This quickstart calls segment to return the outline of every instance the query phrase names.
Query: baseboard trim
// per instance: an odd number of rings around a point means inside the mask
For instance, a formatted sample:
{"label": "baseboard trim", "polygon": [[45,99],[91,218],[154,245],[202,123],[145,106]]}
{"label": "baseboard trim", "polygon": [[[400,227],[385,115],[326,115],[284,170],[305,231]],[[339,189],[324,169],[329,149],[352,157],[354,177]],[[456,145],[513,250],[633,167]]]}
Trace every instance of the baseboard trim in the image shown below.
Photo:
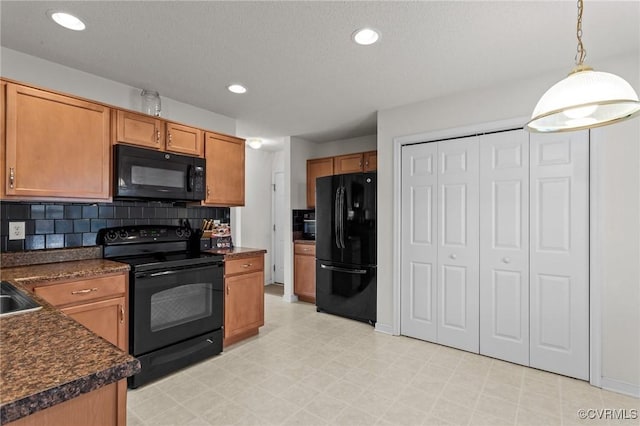
{"label": "baseboard trim", "polygon": [[296,302],[298,301],[298,297],[295,295],[290,295],[284,294],[282,297],[282,298],[285,302],[292,303]]}
{"label": "baseboard trim", "polygon": [[392,325],[379,323],[377,322],[375,326],[375,331],[380,332],[386,334],[393,335],[393,327]]}
{"label": "baseboard trim", "polygon": [[602,377],[600,382],[601,384],[601,388],[607,390],[627,395],[638,398],[640,398],[640,385],[636,384],[633,384],[618,380],[604,377]]}

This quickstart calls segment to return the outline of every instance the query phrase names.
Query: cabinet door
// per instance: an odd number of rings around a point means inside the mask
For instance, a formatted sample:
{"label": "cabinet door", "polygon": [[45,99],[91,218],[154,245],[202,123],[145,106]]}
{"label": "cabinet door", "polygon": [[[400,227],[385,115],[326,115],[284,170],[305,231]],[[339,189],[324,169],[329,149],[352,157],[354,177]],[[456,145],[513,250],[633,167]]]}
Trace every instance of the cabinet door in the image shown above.
{"label": "cabinet door", "polygon": [[401,334],[437,343],[437,272],[438,250],[437,204],[437,142],[402,146],[402,164],[401,269]]}
{"label": "cabinet door", "polygon": [[6,100],[6,194],[10,196],[76,198],[99,200],[109,198],[110,174],[110,109],[104,106],[73,98],[10,83],[7,87]]}
{"label": "cabinet door", "polygon": [[480,354],[524,365],[529,365],[529,136],[523,129],[480,136]]}
{"label": "cabinet door", "polygon": [[256,329],[264,324],[264,271],[242,274],[225,278],[225,312],[224,337],[227,338],[247,331],[252,329]]}
{"label": "cabinet door", "polygon": [[438,343],[477,353],[479,349],[479,285],[478,174],[478,137],[469,137],[438,143],[438,222],[439,226],[438,239],[438,331]]}
{"label": "cabinet door", "polygon": [[123,350],[127,352],[126,326],[125,297],[119,297],[80,305],[61,309],[61,311],[74,319],[96,334]]}
{"label": "cabinet door", "polygon": [[117,142],[127,143],[155,149],[164,149],[164,134],[162,130],[163,121],[155,117],[118,110],[116,114],[116,120],[117,124],[116,137]]}
{"label": "cabinet door", "polygon": [[294,257],[294,293],[298,296],[300,300],[312,303],[315,303],[316,296],[315,279],[315,259],[313,255],[303,254],[296,254]]}
{"label": "cabinet door", "polygon": [[[6,89],[7,83],[4,81],[0,81],[0,167],[5,167],[5,163],[6,135],[5,131],[6,127],[5,113],[6,95]],[[8,176],[9,171],[8,168],[0,174],[0,199],[5,197],[5,177]]]}
{"label": "cabinet door", "polygon": [[364,162],[363,171],[368,172],[377,171],[377,151],[368,151],[370,152],[366,152],[363,154]]}
{"label": "cabinet door", "polygon": [[307,205],[310,209],[315,207],[315,200],[316,180],[318,177],[329,176],[333,175],[334,171],[334,166],[333,157],[326,158],[307,160]]}
{"label": "cabinet door", "polygon": [[589,137],[588,131],[552,134],[530,134],[530,141],[530,187],[531,217],[530,240],[530,334],[530,366],[585,380],[589,378]]}
{"label": "cabinet door", "polygon": [[334,157],[334,174],[342,174],[362,172],[363,170],[363,153],[356,153],[355,154],[351,154],[339,156]]}
{"label": "cabinet door", "polygon": [[174,123],[167,123],[166,144],[166,150],[169,151],[203,157],[203,132],[199,129]]}
{"label": "cabinet door", "polygon": [[204,204],[222,206],[243,206],[245,202],[245,144],[243,139],[206,132],[205,146],[207,193]]}

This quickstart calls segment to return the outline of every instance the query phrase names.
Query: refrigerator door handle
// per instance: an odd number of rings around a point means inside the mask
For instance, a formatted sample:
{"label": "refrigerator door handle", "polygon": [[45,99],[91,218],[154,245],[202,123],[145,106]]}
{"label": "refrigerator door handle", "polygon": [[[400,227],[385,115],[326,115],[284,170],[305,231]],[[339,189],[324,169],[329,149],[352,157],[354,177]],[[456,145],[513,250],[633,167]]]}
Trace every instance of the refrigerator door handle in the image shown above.
{"label": "refrigerator door handle", "polygon": [[340,245],[340,186],[336,191],[336,197],[333,201],[333,211],[334,209],[333,218],[334,220],[333,229],[336,239],[336,247],[341,248]]}
{"label": "refrigerator door handle", "polygon": [[344,241],[344,227],[345,205],[345,190],[346,192],[345,186],[341,187],[340,206],[340,243],[343,249],[346,248]]}
{"label": "refrigerator door handle", "polygon": [[321,268],[324,269],[332,271],[348,273],[353,274],[363,275],[367,273],[367,271],[362,269],[352,269],[344,268],[333,266],[322,264],[320,264]]}

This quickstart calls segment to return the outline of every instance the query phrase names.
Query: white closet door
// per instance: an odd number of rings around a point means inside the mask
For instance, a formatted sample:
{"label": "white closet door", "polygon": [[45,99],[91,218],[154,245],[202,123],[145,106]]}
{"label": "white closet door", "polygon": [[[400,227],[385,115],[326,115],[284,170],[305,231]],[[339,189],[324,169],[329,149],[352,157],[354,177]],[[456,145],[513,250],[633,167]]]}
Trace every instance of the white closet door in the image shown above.
{"label": "white closet door", "polygon": [[589,208],[588,195],[588,162],[589,144],[588,131],[556,134],[530,134],[531,178],[530,296],[531,300],[530,330],[531,334],[530,366],[581,379],[589,379],[589,316],[588,247],[589,238],[588,217]]}
{"label": "white closet door", "polygon": [[437,311],[438,325],[437,334],[439,343],[465,350],[475,352],[479,351],[479,284],[478,185],[479,173],[478,169],[479,137],[467,137],[438,143],[438,267],[438,307]]}
{"label": "white closet door", "polygon": [[437,233],[436,216],[437,143],[426,143],[402,147],[402,203],[401,290],[401,334],[433,342],[437,341],[436,312]]}
{"label": "white closet door", "polygon": [[524,365],[529,365],[529,135],[523,130],[504,132],[480,136],[480,353],[486,355]]}

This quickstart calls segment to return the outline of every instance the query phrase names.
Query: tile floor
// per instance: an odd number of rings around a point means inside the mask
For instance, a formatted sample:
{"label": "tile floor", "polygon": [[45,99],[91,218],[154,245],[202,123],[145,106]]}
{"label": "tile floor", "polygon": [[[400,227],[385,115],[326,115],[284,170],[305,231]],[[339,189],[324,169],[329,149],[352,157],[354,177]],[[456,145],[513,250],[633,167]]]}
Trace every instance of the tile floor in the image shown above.
{"label": "tile floor", "polygon": [[278,287],[268,285],[265,297],[265,325],[258,336],[233,346],[218,356],[139,389],[128,392],[128,422],[130,426],[149,425],[499,425],[640,424],[640,420],[599,421],[578,419],[577,409],[627,409],[627,415],[640,408],[640,400],[595,388],[584,382],[405,337],[396,337],[378,333],[369,325],[317,312],[312,304],[300,303],[290,304],[281,300]]}

